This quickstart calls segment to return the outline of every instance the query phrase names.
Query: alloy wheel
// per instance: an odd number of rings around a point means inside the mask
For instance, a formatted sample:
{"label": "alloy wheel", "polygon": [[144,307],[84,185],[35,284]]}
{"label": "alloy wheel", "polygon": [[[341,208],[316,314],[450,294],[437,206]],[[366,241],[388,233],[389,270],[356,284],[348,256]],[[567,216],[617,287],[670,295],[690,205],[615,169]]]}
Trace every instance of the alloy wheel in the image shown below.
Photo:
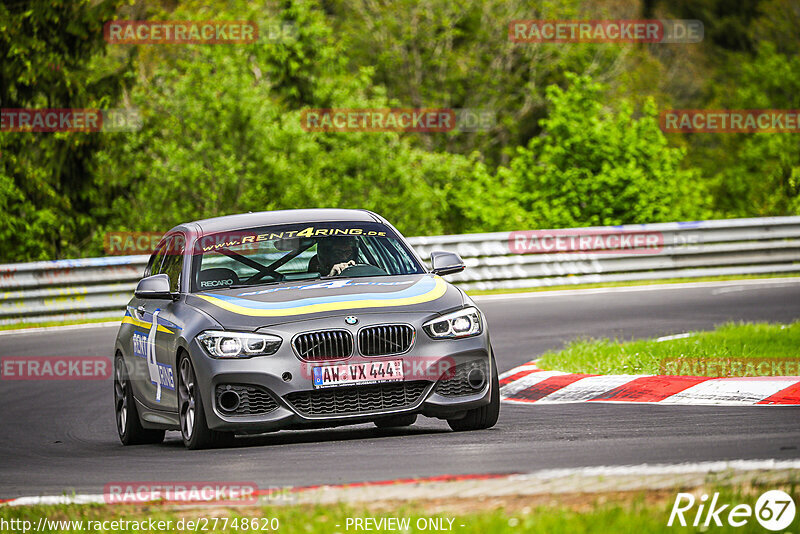
{"label": "alloy wheel", "polygon": [[180,369],[180,384],[179,391],[181,431],[185,440],[191,440],[194,431],[196,412],[196,389],[195,378],[191,363],[188,358],[184,358],[181,362]]}

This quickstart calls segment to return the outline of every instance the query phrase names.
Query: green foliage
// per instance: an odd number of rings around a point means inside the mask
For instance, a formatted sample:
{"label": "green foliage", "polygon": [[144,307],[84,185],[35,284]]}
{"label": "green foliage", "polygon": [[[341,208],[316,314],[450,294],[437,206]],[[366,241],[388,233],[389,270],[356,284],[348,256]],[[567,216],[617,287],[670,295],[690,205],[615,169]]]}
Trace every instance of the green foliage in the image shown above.
{"label": "green foliage", "polygon": [[[727,3],[716,0],[704,0],[700,2],[684,2],[675,8],[677,16],[688,17],[697,10],[708,15],[703,17],[710,38],[703,44],[708,61],[704,72],[698,72],[705,85],[701,93],[681,107],[715,109],[772,109],[795,110],[800,108],[800,57],[800,42],[796,29],[800,23],[800,13],[794,0],[764,0],[757,2]],[[773,216],[800,214],[800,140],[796,133],[762,133],[683,134],[671,137],[672,142],[680,139],[688,149],[687,163],[700,170],[709,186],[713,201],[713,216],[719,218]]]}
{"label": "green foliage", "polygon": [[[111,17],[119,3],[113,0],[100,2],[63,0],[37,0],[32,2],[16,2],[0,5],[0,105],[4,108],[106,108],[118,98],[124,79],[124,71],[106,71],[102,77],[92,77],[89,65],[92,58],[103,52],[102,21]],[[102,138],[95,134],[59,133],[0,132],[0,208],[4,209],[0,223],[0,261],[20,261],[78,254],[93,224],[92,207],[99,193],[86,178],[93,174],[92,155],[102,146]]]}
{"label": "green foliage", "polygon": [[389,96],[405,106],[486,109],[496,113],[498,123],[490,131],[464,132],[449,135],[427,134],[415,138],[422,147],[469,155],[477,150],[490,166],[508,162],[516,146],[526,144],[531,137],[539,134],[538,120],[546,114],[545,88],[552,83],[563,83],[565,72],[585,73],[602,80],[612,80],[623,58],[631,52],[631,48],[614,45],[579,44],[563,46],[545,43],[514,43],[508,39],[508,25],[513,20],[603,18],[604,10],[577,0],[550,0],[534,3],[524,0],[408,0],[396,2],[375,2],[371,0],[335,0],[329,3],[334,16],[330,19],[347,44],[347,54],[353,71],[364,65],[374,66],[374,81],[386,88]]}
{"label": "green foliage", "polygon": [[[551,0],[541,3],[484,0],[375,2],[366,0],[185,0],[180,2],[101,0],[38,0],[0,4],[0,105],[4,108],[139,108],[143,129],[130,133],[0,133],[0,240],[0,262],[102,254],[102,234],[109,230],[165,230],[178,222],[238,212],[303,207],[371,208],[392,220],[405,234],[433,234],[800,213],[800,153],[797,134],[661,134],[656,111],[675,105],[688,108],[800,108],[799,13],[791,0],[754,0],[732,7],[719,0],[625,3]],[[701,18],[708,38],[698,45],[652,45],[511,43],[506,35],[509,20],[638,18],[641,14],[661,18]],[[300,127],[304,108],[345,108],[416,107],[482,108],[497,112],[497,125],[487,131],[436,133],[308,133]],[[250,20],[262,29],[262,40],[251,45],[113,45],[103,42],[102,23],[115,18],[171,20]],[[293,28],[279,39],[269,39],[271,28]]]}
{"label": "green foliage", "polygon": [[[278,14],[250,13],[253,18],[264,17],[262,24],[290,24],[300,30],[287,40],[243,47],[197,46],[153,52],[146,60],[153,65],[152,74],[138,83],[131,96],[133,104],[142,110],[144,129],[123,139],[115,152],[101,155],[100,182],[122,183],[131,194],[116,199],[113,207],[115,224],[142,229],[166,229],[182,221],[239,212],[309,207],[343,207],[371,209],[390,217],[401,230],[413,234],[439,233],[448,229],[441,215],[446,186],[470,171],[467,159],[456,155],[428,152],[412,146],[409,140],[395,133],[309,133],[300,128],[302,108],[353,107],[389,107],[386,97],[371,88],[367,70],[353,76],[343,68],[341,49],[320,11],[299,2]],[[198,13],[182,7],[172,17],[188,18]]]}
{"label": "green foliage", "polygon": [[749,27],[754,19],[761,13],[763,1],[757,0],[740,0],[733,2],[726,0],[673,0],[671,7],[677,18],[686,19],[696,19],[704,21],[704,27],[705,38],[716,47],[725,50],[752,50],[755,40]]}
{"label": "green foliage", "polygon": [[[720,152],[737,155],[721,168],[716,178],[715,198],[719,211],[730,216],[760,216],[800,214],[800,140],[797,133],[766,133],[732,134],[720,141]],[[734,93],[725,97],[728,107],[734,109],[778,109],[795,110],[800,109],[800,56],[780,53],[772,43],[766,42],[759,46],[754,61],[741,61],[738,74],[739,82]]]}
{"label": "green foliage", "polygon": [[659,128],[656,109],[652,101],[646,103],[639,118],[634,117],[632,106],[626,102],[618,103],[618,112],[606,108],[603,87],[587,77],[568,74],[569,88],[562,89],[555,85],[548,87],[547,93],[551,106],[548,118],[542,120],[543,135],[531,140],[528,146],[519,148],[509,167],[499,169],[497,180],[514,191],[518,208],[514,213],[516,227],[537,228],[552,228],[641,223],[695,218],[705,213],[705,198],[697,183],[697,171],[680,169],[684,150],[669,147]]}

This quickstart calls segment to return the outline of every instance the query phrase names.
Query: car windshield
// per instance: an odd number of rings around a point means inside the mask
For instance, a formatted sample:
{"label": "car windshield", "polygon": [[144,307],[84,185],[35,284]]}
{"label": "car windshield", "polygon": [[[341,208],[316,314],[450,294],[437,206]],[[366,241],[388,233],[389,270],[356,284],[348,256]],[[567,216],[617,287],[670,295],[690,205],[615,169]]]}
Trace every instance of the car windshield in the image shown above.
{"label": "car windshield", "polygon": [[287,281],[334,277],[391,276],[423,273],[424,269],[399,237],[387,226],[375,223],[310,223],[252,228],[203,236],[195,243],[193,263],[193,292],[236,287],[254,286]]}

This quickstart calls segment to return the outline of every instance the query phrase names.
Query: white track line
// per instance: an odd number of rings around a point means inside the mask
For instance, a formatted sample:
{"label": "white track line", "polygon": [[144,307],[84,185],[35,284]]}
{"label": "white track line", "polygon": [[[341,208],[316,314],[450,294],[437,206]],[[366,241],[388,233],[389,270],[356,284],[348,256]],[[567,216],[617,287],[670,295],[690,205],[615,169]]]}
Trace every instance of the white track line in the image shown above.
{"label": "white track line", "polygon": [[17,498],[3,504],[9,506],[38,505],[56,505],[79,504],[101,504],[105,503],[105,497],[101,494],[90,494],[84,495],[79,494],[71,496],[64,495],[58,496],[29,496]]}
{"label": "white track line", "polygon": [[567,477],[576,475],[589,476],[642,475],[659,475],[720,472],[731,470],[743,471],[789,469],[800,469],[800,460],[783,460],[767,459],[765,460],[747,460],[715,461],[673,464],[652,464],[605,466],[597,466],[543,470],[523,475],[513,475],[509,478],[540,478],[538,479]]}
{"label": "white track line", "polygon": [[662,342],[674,340],[687,338],[696,334],[692,332],[683,333],[670,335],[669,335],[656,338],[655,342]]}

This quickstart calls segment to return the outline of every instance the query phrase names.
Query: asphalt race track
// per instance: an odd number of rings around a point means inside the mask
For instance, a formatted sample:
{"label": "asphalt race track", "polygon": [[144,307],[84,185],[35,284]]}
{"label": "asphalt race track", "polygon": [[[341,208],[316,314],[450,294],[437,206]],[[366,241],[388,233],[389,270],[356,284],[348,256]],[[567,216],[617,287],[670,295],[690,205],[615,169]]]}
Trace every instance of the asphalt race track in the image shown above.
{"label": "asphalt race track", "polygon": [[[367,425],[329,430],[295,431],[238,439],[234,448],[186,452],[177,432],[169,432],[164,445],[123,448],[116,437],[111,381],[0,381],[0,386],[0,499],[26,495],[57,495],[67,491],[101,494],[105,483],[124,481],[254,481],[260,488],[340,483],[447,474],[528,472],[545,468],[744,459],[800,459],[800,407],[715,407],[591,404],[536,406],[503,405],[498,425],[489,431],[452,433],[443,421],[422,418],[408,430],[386,431]],[[477,303],[486,312],[500,372],[519,365],[578,336],[604,336],[624,339],[674,334],[693,329],[706,329],[730,320],[789,322],[800,318],[800,278],[792,281],[738,282],[692,287],[574,292],[482,298]],[[110,356],[116,327],[89,327],[80,329],[0,335],[0,356]]]}

